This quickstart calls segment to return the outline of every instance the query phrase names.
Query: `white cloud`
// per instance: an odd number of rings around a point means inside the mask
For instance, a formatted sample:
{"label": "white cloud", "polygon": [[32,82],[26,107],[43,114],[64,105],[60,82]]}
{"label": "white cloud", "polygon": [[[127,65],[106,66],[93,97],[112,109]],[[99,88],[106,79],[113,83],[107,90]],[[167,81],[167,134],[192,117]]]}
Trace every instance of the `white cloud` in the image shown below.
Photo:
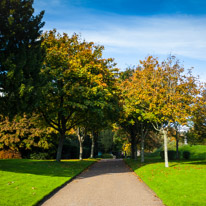
{"label": "white cloud", "polygon": [[[201,77],[206,79],[206,72],[203,68],[203,62],[206,63],[206,16],[138,16],[128,16],[109,13],[98,13],[94,10],[76,7],[71,5],[58,4],[59,0],[53,0],[50,6],[48,3],[46,10],[48,13],[45,17],[46,24],[45,29],[57,28],[58,32],[65,32],[71,35],[74,32],[81,33],[82,37],[89,41],[104,45],[106,50],[105,54],[115,58],[121,68],[126,66],[124,65],[137,64],[137,58],[142,58],[148,55],[162,56],[165,57],[171,53],[176,55],[184,60],[189,60],[191,66],[197,66],[200,71]],[[62,7],[60,11],[52,6],[56,4],[56,8]],[[202,64],[198,65],[198,60]]]}
{"label": "white cloud", "polygon": [[143,18],[133,17],[133,20],[130,16],[126,22],[126,17],[119,17],[119,22],[117,22],[117,18],[102,20],[104,19],[94,20],[87,20],[87,22],[72,22],[74,23],[67,22],[56,24],[56,28],[65,32],[72,33],[74,31],[81,32],[83,37],[87,40],[96,42],[107,46],[116,48],[119,52],[120,47],[122,50],[128,49],[140,51],[148,53],[154,52],[158,54],[166,54],[172,52],[183,56],[202,60],[206,60],[206,25],[205,27],[206,17],[201,19],[202,21],[191,18],[183,18],[179,17],[175,18],[169,17],[165,19],[162,17],[147,17]]}

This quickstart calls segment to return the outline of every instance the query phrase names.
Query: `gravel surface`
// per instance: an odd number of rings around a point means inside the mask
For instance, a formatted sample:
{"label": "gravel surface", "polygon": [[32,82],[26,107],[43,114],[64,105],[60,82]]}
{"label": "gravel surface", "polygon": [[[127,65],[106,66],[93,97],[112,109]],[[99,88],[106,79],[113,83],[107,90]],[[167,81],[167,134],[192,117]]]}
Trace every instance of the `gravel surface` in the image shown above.
{"label": "gravel surface", "polygon": [[119,159],[111,160],[102,160],[96,163],[87,170],[78,176],[45,202],[41,205],[48,206],[163,206],[161,200],[156,196],[154,192],[149,189],[129,168],[125,165],[124,161]]}

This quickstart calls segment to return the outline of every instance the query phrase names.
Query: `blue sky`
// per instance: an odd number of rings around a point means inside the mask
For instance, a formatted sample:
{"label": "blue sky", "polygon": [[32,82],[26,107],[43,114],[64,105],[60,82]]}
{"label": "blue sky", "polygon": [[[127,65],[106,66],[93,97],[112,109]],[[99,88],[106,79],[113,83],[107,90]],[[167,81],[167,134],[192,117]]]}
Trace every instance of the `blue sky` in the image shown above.
{"label": "blue sky", "polygon": [[65,32],[72,36],[73,32],[80,34],[87,41],[92,41],[98,44],[105,46],[104,57],[110,57],[114,58],[118,68],[122,70],[130,66],[138,65],[139,61],[150,55],[157,57],[161,60],[165,59],[170,54],[175,55],[179,58],[182,65],[187,69],[194,67],[193,72],[194,75],[199,75],[201,81],[206,81],[206,0],[114,0],[34,0],[35,13],[45,10],[45,14],[44,18],[45,24],[44,30],[49,30],[56,28],[60,33]]}

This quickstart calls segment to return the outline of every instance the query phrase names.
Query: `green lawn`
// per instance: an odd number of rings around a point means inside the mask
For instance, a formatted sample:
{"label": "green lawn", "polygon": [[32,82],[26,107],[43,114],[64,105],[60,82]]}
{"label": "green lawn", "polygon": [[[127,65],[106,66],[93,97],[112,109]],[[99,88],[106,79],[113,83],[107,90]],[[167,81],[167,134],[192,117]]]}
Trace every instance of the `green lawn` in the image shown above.
{"label": "green lawn", "polygon": [[54,161],[39,160],[13,159],[8,160],[0,160],[0,206],[8,206],[6,205],[14,206],[18,205],[21,206],[29,206],[34,205],[44,197],[56,188],[60,186],[78,174],[94,162],[96,160],[85,160],[81,161],[77,160],[66,160],[59,163]]}
{"label": "green lawn", "polygon": [[206,205],[206,160],[192,161],[187,161],[169,162],[169,168],[164,168],[164,162],[156,158],[148,159],[146,157],[146,163],[142,164],[138,161],[132,160],[127,159],[126,162],[145,183],[152,189],[163,202],[166,206],[202,206]]}

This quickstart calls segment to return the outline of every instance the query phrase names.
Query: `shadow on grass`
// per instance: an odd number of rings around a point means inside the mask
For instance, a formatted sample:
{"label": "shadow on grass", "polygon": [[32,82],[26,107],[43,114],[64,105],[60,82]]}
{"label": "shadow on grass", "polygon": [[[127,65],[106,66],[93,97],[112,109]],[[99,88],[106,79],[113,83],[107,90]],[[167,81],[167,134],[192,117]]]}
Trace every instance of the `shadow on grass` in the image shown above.
{"label": "shadow on grass", "polygon": [[[41,160],[15,159],[11,159],[9,160],[0,160],[0,171],[3,171],[19,173],[25,173],[30,174],[50,176],[63,177],[70,177],[76,175],[81,169],[81,171],[85,168],[86,168],[93,163],[94,163],[94,160],[86,160],[81,161],[77,160],[57,162],[53,161]],[[93,166],[89,170],[89,172],[85,172],[76,178],[82,179],[83,178],[87,178],[95,176],[112,174],[113,173],[121,173],[130,172],[130,170],[126,167],[125,166],[124,162],[120,159],[112,160],[114,159],[103,159],[102,161],[101,159],[101,164],[98,163]]]}
{"label": "shadow on grass", "polygon": [[[60,162],[44,160],[39,160],[17,159],[11,159],[9,160],[0,160],[0,171],[4,171],[18,173],[23,173],[39,175],[62,177],[69,177],[73,176],[78,173],[91,164],[94,163],[94,160],[78,161],[80,160],[64,161]],[[80,178],[85,178],[113,173],[124,173],[129,172],[127,167],[125,167],[122,160],[115,160],[109,159],[107,160],[102,160],[100,165],[99,163],[91,167],[94,169],[90,169],[89,168],[90,172],[83,174]],[[146,157],[144,163],[141,163],[140,160],[136,161],[130,159],[126,160],[133,169],[136,169],[144,166],[150,164],[160,163],[164,163],[164,161],[160,159],[151,157]],[[171,168],[179,164],[184,164],[205,165],[206,161],[202,160],[186,161],[181,160],[177,161],[169,161]]]}
{"label": "shadow on grass", "polygon": [[[162,158],[156,157],[146,157],[144,163],[141,163],[140,160],[125,159],[125,161],[129,166],[130,167],[134,170],[138,169],[144,166],[151,164],[159,163],[163,163],[164,165],[164,160],[160,159]],[[206,165],[206,160],[198,159],[200,160],[196,159],[192,159],[194,160],[169,160],[169,167],[175,167],[181,164],[200,165]]]}
{"label": "shadow on grass", "polygon": [[153,157],[149,156],[151,157],[145,157],[145,161],[143,164],[140,159],[135,160],[133,159],[124,159],[124,160],[129,167],[133,169],[131,170],[135,170],[150,164],[160,163],[164,163],[164,162],[161,158],[157,157]]}
{"label": "shadow on grass", "polygon": [[206,165],[206,160],[195,160],[191,161],[186,161],[180,162],[183,164],[188,164],[201,165]]}
{"label": "shadow on grass", "polygon": [[80,160],[64,161],[60,162],[45,160],[38,160],[18,159],[8,159],[6,160],[0,160],[0,171],[4,171],[18,173],[25,173],[39,175],[51,176],[66,177],[70,177],[74,175],[79,171],[82,170],[94,162],[93,160],[88,160],[78,161]]}
{"label": "shadow on grass", "polygon": [[[4,171],[17,173],[21,173],[39,175],[59,177],[70,177],[75,175],[79,172],[78,171],[82,170],[88,166],[88,165],[93,163],[94,161],[93,160],[81,161],[77,160],[57,162],[53,161],[41,160],[16,159],[11,159],[9,160],[0,160],[0,171]],[[86,172],[82,173],[80,176],[77,176],[78,179],[90,178],[91,177],[102,175],[107,175],[116,173],[117,174],[124,173],[128,173],[133,172],[127,168],[122,160],[123,159],[102,159],[101,162],[94,165],[86,171],[90,170],[88,171],[90,172]],[[141,166],[148,164],[146,163]]]}

